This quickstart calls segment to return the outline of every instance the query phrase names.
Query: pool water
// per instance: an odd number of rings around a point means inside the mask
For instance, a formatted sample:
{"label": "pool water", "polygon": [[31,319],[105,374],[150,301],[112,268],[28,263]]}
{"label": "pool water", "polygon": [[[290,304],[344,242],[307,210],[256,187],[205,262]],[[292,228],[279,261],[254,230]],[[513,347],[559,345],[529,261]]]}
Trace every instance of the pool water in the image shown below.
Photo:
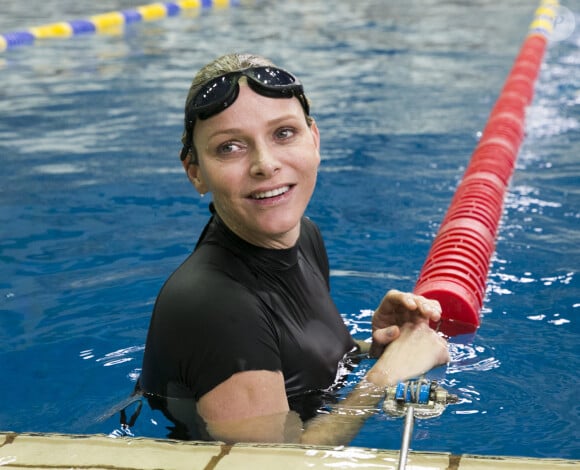
{"label": "pool water", "polygon": [[[388,288],[411,290],[450,200],[534,15],[535,2],[360,1],[336,2],[313,0],[306,2],[255,1],[235,8],[206,10],[198,17],[188,15],[130,26],[124,35],[85,36],[11,50],[0,55],[0,258],[0,426],[2,430],[108,434],[120,431],[116,409],[128,396],[138,378],[149,319],[155,297],[164,280],[188,254],[207,218],[208,197],[199,198],[183,173],[178,158],[183,101],[194,71],[216,56],[234,50],[256,52],[295,72],[304,83],[322,134],[322,162],[317,190],[308,211],[324,233],[332,268],[332,288],[337,305],[356,338],[368,338],[370,314]],[[578,352],[580,293],[579,271],[580,171],[580,30],[549,46],[527,122],[527,133],[510,187],[489,278],[481,326],[475,334],[451,338],[451,363],[429,374],[461,399],[439,418],[416,422],[412,449],[465,453],[580,458]],[[42,2],[13,2],[0,20],[0,31],[6,32],[49,21],[68,20],[143,4],[127,1],[88,2],[47,0]],[[380,413],[368,420],[352,445],[389,449],[399,449],[403,422]],[[167,433],[162,416],[145,407],[131,433],[140,436],[164,437]],[[367,365],[351,375],[354,382]],[[565,4],[577,13],[579,4]]]}

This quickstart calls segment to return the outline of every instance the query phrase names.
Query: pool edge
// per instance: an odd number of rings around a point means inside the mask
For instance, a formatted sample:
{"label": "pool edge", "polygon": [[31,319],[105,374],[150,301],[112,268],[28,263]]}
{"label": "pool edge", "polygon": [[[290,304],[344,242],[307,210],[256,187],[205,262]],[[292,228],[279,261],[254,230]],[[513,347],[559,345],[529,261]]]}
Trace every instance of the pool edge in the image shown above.
{"label": "pool edge", "polygon": [[[190,442],[145,438],[113,438],[103,435],[81,435],[65,434],[0,432],[0,467],[36,469],[81,468],[116,470],[121,469],[154,469],[175,470],[196,468],[213,469],[248,469],[273,468],[280,470],[303,468],[316,469],[340,466],[345,463],[356,468],[374,468],[395,469],[398,463],[398,450],[382,450],[358,447],[343,447],[305,446],[290,444],[242,444],[228,445],[218,442]],[[548,470],[580,468],[580,460],[531,458],[523,457],[473,455],[458,455],[442,452],[413,452],[409,453],[408,466],[414,470],[473,470],[500,469],[510,470],[534,468]]]}

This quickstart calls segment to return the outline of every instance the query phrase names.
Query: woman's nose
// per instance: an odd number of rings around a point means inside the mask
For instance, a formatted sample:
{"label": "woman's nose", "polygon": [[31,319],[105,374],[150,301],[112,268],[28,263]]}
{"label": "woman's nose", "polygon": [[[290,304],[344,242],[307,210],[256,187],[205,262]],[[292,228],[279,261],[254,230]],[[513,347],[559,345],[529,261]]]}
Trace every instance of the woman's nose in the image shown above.
{"label": "woman's nose", "polygon": [[252,152],[251,172],[252,176],[261,177],[272,177],[281,167],[281,163],[275,152],[266,145],[257,145]]}

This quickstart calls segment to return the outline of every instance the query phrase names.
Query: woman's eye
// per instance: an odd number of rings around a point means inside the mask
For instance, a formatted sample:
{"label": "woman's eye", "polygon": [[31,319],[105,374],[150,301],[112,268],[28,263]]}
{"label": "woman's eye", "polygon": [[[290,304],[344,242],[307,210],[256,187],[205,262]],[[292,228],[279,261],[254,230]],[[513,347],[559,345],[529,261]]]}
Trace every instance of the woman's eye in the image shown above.
{"label": "woman's eye", "polygon": [[235,142],[227,142],[218,146],[217,151],[217,153],[222,155],[225,154],[229,154],[238,151],[241,147],[241,145]]}
{"label": "woman's eye", "polygon": [[275,134],[276,138],[281,140],[288,139],[294,136],[296,132],[294,128],[287,127],[283,127],[283,128],[278,129]]}

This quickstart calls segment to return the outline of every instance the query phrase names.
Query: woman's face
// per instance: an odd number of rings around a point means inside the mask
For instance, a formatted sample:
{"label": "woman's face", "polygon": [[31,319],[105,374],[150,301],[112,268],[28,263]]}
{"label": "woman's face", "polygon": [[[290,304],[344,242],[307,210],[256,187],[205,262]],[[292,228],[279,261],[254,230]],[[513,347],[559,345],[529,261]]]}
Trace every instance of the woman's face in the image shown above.
{"label": "woman's face", "polygon": [[270,248],[288,248],[296,243],[300,230],[300,222],[314,189],[320,160],[319,149],[319,133],[315,123],[307,125],[302,107],[297,99],[270,98],[257,94],[241,80],[239,96],[232,106],[206,120],[197,120],[194,129],[194,141],[198,156],[198,163],[187,166],[190,178],[200,193],[211,192],[216,210],[227,226],[243,239],[255,245]]}

